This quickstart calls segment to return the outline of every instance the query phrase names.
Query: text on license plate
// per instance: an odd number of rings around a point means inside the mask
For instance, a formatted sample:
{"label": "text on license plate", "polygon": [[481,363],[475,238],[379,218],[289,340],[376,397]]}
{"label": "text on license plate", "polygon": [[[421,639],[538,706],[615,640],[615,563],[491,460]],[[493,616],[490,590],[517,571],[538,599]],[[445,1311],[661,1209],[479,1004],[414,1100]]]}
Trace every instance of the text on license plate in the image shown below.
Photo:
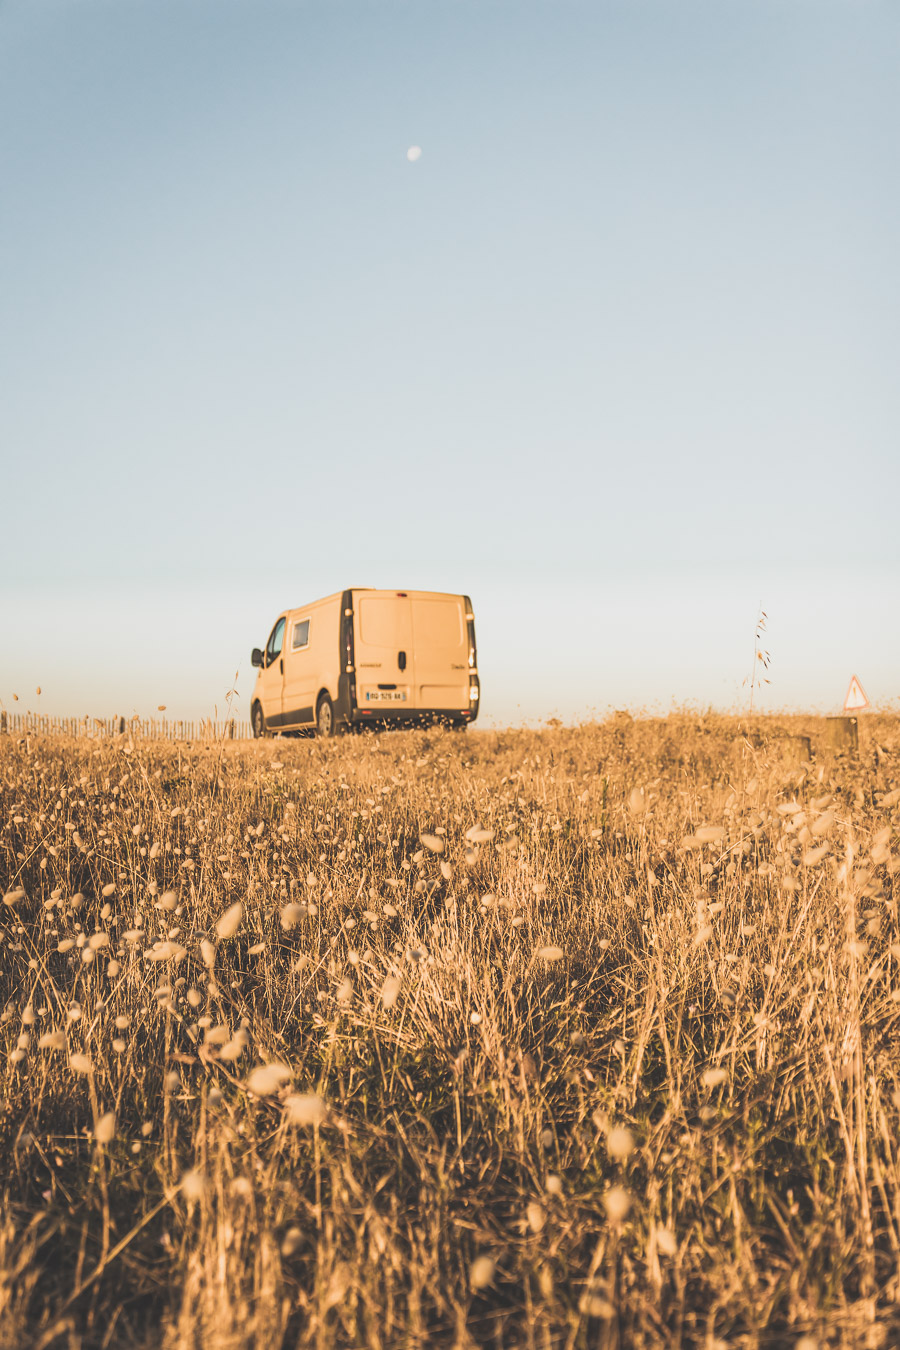
{"label": "text on license plate", "polygon": [[407,696],[406,691],[400,690],[370,690],[366,692],[366,701],[370,702],[391,703],[406,701]]}

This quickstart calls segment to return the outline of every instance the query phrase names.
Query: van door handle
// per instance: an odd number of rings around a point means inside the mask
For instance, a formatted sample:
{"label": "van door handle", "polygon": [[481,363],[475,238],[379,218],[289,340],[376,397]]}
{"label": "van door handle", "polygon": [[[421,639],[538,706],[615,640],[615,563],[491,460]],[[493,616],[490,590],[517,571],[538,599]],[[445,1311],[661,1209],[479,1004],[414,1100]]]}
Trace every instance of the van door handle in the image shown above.
{"label": "van door handle", "polygon": [[280,673],[283,674],[283,658],[280,658],[279,665],[280,669]]}
{"label": "van door handle", "polygon": [[405,671],[407,660],[406,652],[402,650],[398,652],[398,667],[400,671]]}

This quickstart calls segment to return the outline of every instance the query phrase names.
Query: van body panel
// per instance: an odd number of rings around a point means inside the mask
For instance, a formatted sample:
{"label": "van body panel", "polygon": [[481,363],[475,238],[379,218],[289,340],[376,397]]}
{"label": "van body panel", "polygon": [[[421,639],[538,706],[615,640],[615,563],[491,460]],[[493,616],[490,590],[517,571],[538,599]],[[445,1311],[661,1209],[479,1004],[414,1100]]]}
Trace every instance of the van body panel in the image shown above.
{"label": "van body panel", "polygon": [[315,721],[317,704],[320,693],[324,688],[333,702],[337,695],[338,657],[338,641],[340,596],[332,596],[301,609],[288,612],[286,637],[284,647],[284,680],[282,700],[282,727],[310,725]]}
{"label": "van body panel", "polygon": [[461,725],[475,720],[480,705],[471,601],[466,596],[420,591],[393,591],[353,588],[283,613],[272,628],[250,705],[261,704],[267,728],[274,730],[300,728],[315,725],[319,696],[324,692],[331,699],[339,725],[406,724],[437,719]]}

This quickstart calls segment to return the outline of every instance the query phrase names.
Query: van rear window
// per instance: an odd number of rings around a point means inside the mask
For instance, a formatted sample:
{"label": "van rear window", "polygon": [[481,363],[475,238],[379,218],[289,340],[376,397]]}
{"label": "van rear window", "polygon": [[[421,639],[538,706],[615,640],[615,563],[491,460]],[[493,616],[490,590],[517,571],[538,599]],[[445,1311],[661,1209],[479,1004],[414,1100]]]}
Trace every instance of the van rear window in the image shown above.
{"label": "van rear window", "polygon": [[412,617],[414,638],[417,645],[423,642],[445,649],[461,648],[465,645],[461,602],[444,599],[413,599],[412,604]]}
{"label": "van rear window", "polygon": [[300,622],[296,622],[293,626],[292,637],[292,650],[298,650],[308,646],[309,640],[309,630],[310,622],[308,619]]}

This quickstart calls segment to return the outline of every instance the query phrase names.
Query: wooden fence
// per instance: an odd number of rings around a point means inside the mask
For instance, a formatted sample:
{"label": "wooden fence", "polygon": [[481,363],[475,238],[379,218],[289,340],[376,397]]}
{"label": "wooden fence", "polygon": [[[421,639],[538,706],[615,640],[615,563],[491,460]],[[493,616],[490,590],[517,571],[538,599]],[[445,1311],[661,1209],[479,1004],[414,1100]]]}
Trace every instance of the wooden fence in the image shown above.
{"label": "wooden fence", "polygon": [[104,738],[127,735],[134,739],[177,741],[213,741],[247,739],[252,735],[249,722],[234,719],[220,720],[206,719],[195,721],[114,717],[108,718],[61,718],[27,712],[15,714],[0,710],[0,735],[48,734],[87,738]]}

